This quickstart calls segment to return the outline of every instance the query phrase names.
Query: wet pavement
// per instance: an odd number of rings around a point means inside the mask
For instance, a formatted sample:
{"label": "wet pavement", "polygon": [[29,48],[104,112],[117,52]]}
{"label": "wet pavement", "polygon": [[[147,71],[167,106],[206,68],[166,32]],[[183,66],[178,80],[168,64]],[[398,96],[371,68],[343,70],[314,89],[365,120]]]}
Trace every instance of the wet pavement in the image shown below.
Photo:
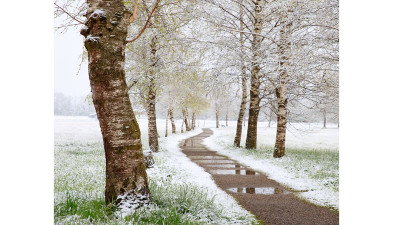
{"label": "wet pavement", "polygon": [[[226,192],[231,195],[246,209],[255,215],[266,224],[294,224],[298,225],[313,224],[317,225],[330,224],[339,224],[339,217],[337,213],[325,208],[311,204],[297,198],[293,193],[298,191],[288,189],[268,177],[241,164],[227,157],[219,155],[214,151],[207,149],[202,143],[203,139],[212,135],[213,133],[211,129],[205,128],[202,133],[185,140],[180,145],[182,151],[194,162],[211,174],[216,184]],[[303,189],[301,192],[307,191]]]}

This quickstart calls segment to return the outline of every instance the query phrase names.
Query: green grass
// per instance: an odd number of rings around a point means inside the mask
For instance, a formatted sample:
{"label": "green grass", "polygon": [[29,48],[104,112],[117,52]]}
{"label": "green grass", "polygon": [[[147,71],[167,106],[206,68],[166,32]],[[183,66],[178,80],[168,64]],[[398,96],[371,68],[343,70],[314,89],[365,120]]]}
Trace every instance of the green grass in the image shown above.
{"label": "green grass", "polygon": [[167,180],[159,184],[151,179],[149,184],[152,195],[152,202],[157,206],[151,210],[140,210],[126,217],[126,222],[131,220],[138,224],[207,224],[217,219],[222,216],[222,211],[217,209],[216,205],[214,204],[212,200],[207,198],[207,193],[194,186],[186,184],[178,185],[169,184]]}
{"label": "green grass", "polygon": [[160,184],[150,179],[150,188],[152,195],[153,206],[139,210],[123,219],[117,217],[118,213],[116,207],[112,204],[106,205],[103,198],[89,200],[71,195],[67,191],[65,201],[56,204],[54,209],[55,221],[61,223],[67,218],[71,216],[78,216],[82,223],[88,222],[93,224],[112,223],[128,223],[133,220],[135,224],[207,224],[222,217],[222,211],[218,210],[212,199],[208,199],[206,193],[195,186],[187,185],[173,185],[165,181]]}
{"label": "green grass", "polygon": [[167,166],[163,165],[163,159],[156,158],[156,162],[162,171],[167,171],[168,176],[161,179],[157,174],[153,172],[154,176],[149,176],[149,184],[153,205],[149,208],[143,208],[124,218],[121,217],[119,211],[112,205],[106,205],[104,199],[105,175],[105,161],[102,143],[94,140],[82,141],[60,140],[56,140],[55,149],[55,168],[54,189],[55,193],[54,204],[54,218],[55,224],[222,224],[226,224],[234,221],[243,224],[248,223],[248,217],[229,218],[224,216],[222,212],[204,190],[191,184],[177,184],[172,182],[172,178],[178,173]]}
{"label": "green grass", "polygon": [[101,198],[93,200],[89,200],[69,195],[71,194],[67,193],[66,201],[55,205],[54,213],[57,221],[67,217],[73,215],[79,216],[79,218],[86,219],[91,223],[95,223],[104,222],[114,218],[114,212],[116,211],[116,207],[112,204],[105,205],[104,198]]}
{"label": "green grass", "polygon": [[[310,178],[327,187],[338,193],[339,189],[339,151],[333,150],[309,149],[287,148],[286,149],[284,158],[277,159],[273,158],[273,146],[267,145],[261,145],[256,149],[235,148],[237,150],[241,151],[242,154],[251,156],[257,159],[270,159],[271,163],[277,166],[282,167],[297,177],[301,177]],[[218,143],[226,148],[230,149],[234,148],[226,143]]]}

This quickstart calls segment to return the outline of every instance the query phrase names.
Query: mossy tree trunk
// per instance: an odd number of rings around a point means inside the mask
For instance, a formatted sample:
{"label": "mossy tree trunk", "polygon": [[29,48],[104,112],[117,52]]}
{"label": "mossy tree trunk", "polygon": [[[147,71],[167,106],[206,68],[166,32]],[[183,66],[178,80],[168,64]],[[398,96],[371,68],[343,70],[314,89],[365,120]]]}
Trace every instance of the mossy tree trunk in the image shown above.
{"label": "mossy tree trunk", "polygon": [[89,76],[93,101],[102,133],[105,152],[106,164],[106,174],[105,197],[106,203],[116,202],[118,196],[127,195],[137,198],[144,195],[148,200],[150,197],[150,191],[148,185],[146,170],[142,149],[140,130],[133,111],[128,94],[128,88],[125,79],[125,54],[127,31],[131,14],[125,7],[122,0],[107,1],[103,0],[87,0],[88,8],[86,14],[87,19],[86,26],[81,30],[81,34],[85,37],[85,46],[88,52],[88,58]]}

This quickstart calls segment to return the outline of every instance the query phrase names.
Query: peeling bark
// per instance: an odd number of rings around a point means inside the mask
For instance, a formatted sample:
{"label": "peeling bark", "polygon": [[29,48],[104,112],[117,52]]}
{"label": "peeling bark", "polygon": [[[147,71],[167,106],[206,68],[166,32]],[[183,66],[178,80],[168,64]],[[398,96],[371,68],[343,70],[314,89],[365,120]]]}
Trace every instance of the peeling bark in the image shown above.
{"label": "peeling bark", "polygon": [[258,34],[260,34],[262,29],[261,0],[255,0],[254,3],[255,12],[254,25],[254,31],[252,43],[253,58],[252,63],[251,76],[250,97],[250,101],[249,114],[247,135],[246,142],[246,149],[253,149],[257,147],[257,126],[258,118],[260,107],[260,83],[261,85],[260,76],[260,62],[261,60],[260,55],[260,51],[262,39]]}
{"label": "peeling bark", "polygon": [[[242,126],[245,112],[247,97],[247,83],[246,70],[244,62],[244,42],[243,33],[240,33],[241,53],[241,74],[242,92],[242,96],[239,113],[238,116],[237,124],[236,133],[234,141],[234,146],[239,147],[240,147],[241,138],[242,132]],[[242,23],[241,21],[240,25],[241,30],[243,30],[243,21]],[[242,17],[243,11],[242,6],[241,8],[241,19],[242,22]]]}
{"label": "peeling bark", "polygon": [[86,26],[81,30],[81,34],[85,37],[85,46],[88,52],[88,58],[89,76],[93,100],[102,133],[105,152],[106,164],[106,175],[105,198],[106,203],[116,202],[118,196],[125,195],[129,195],[135,198],[139,196],[145,196],[148,200],[150,197],[150,191],[148,187],[146,169],[142,149],[140,129],[133,112],[128,94],[128,88],[125,79],[125,73],[124,69],[125,61],[125,54],[127,30],[131,13],[126,9],[122,0],[109,1],[101,0],[87,0],[88,8],[86,14],[87,19]]}
{"label": "peeling bark", "polygon": [[273,157],[278,158],[283,157],[285,154],[286,127],[287,123],[287,104],[288,100],[287,95],[287,84],[289,77],[288,70],[289,72],[289,64],[291,52],[291,46],[292,24],[290,16],[292,10],[289,5],[288,11],[284,10],[282,14],[280,19],[282,26],[280,32],[280,39],[278,45],[279,55],[280,53],[279,72],[280,82],[278,88],[276,88],[276,93],[278,105],[277,116],[277,129],[275,145],[274,150]]}

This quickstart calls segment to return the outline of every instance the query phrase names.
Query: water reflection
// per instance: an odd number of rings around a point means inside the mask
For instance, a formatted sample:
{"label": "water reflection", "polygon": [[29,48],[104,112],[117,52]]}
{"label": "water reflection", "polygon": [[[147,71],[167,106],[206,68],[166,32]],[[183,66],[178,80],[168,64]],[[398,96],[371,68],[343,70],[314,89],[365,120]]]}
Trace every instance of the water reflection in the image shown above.
{"label": "water reflection", "polygon": [[258,175],[260,174],[256,172],[251,170],[239,170],[241,169],[234,170],[232,169],[224,170],[220,169],[222,170],[212,170],[208,171],[212,174],[225,175]]}
{"label": "water reflection", "polygon": [[227,190],[231,192],[239,193],[254,194],[275,195],[273,194],[289,194],[290,192],[279,188],[271,187],[240,187],[236,188],[228,188]]}
{"label": "water reflection", "polygon": [[214,167],[227,168],[236,168],[234,169],[239,168],[245,168],[237,164],[210,164],[206,166],[210,167]]}

